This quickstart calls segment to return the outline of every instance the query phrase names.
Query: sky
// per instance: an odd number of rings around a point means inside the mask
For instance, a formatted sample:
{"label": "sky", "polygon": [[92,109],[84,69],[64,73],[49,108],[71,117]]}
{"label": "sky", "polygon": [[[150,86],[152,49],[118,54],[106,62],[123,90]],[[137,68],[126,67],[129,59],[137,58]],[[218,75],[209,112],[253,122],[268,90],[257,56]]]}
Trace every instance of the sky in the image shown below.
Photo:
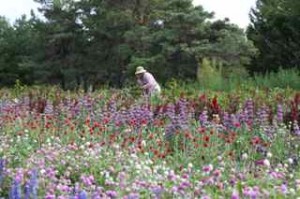
{"label": "sky", "polygon": [[255,6],[256,0],[195,0],[192,2],[196,5],[201,5],[205,8],[204,9],[211,12],[212,10],[215,14],[216,19],[224,19],[225,17],[229,18],[231,22],[236,24],[240,26],[242,28],[246,28],[249,23],[250,23],[249,14],[251,8]]}
{"label": "sky", "polygon": [[[243,28],[247,26],[249,22],[249,18],[248,13],[249,15],[250,8],[254,6],[256,0],[193,0],[194,5],[203,5],[204,9],[210,12],[214,11],[216,19],[224,19],[225,17],[229,18],[231,22],[236,24]],[[23,14],[29,15],[31,9],[37,10],[36,9],[39,5],[32,0],[0,0],[0,15],[5,17],[12,23]]]}

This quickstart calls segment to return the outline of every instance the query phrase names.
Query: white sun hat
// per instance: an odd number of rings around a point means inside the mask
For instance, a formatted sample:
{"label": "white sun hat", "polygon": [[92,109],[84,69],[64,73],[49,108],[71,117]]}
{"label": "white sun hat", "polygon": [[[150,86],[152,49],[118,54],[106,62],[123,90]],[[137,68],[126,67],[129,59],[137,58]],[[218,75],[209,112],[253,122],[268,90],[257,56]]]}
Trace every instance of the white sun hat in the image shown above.
{"label": "white sun hat", "polygon": [[136,75],[139,74],[147,72],[142,66],[138,66],[136,69],[135,75],[136,73]]}

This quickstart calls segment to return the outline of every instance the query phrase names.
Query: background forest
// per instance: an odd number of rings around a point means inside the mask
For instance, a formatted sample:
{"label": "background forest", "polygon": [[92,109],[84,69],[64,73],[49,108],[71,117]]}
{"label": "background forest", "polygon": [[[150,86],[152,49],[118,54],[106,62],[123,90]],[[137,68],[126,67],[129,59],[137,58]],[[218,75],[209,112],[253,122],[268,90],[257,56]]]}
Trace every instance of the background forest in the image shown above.
{"label": "background forest", "polygon": [[77,1],[68,0],[34,0],[40,4],[39,11],[43,17],[37,17],[37,13],[32,12],[30,18],[23,16],[12,25],[4,17],[0,17],[0,86],[13,86],[17,80],[27,85],[40,84],[51,84],[59,85],[64,89],[73,89],[82,86],[86,89],[90,86],[96,88],[104,85],[120,88],[135,83],[133,74],[136,66],[142,65],[152,72],[158,80],[163,84],[173,79],[187,81],[198,81],[203,85],[211,83],[203,80],[210,75],[216,81],[220,78],[229,80],[236,76],[242,81],[249,77],[254,77],[257,81],[261,75],[279,81],[276,72],[280,71],[280,76],[285,75],[285,80],[294,78],[294,82],[299,81],[300,45],[300,2],[296,0],[258,0],[256,7],[252,9],[250,13],[251,23],[245,31],[227,19],[221,20],[213,20],[214,15],[204,10],[202,6],[194,6],[191,0],[84,0]]}

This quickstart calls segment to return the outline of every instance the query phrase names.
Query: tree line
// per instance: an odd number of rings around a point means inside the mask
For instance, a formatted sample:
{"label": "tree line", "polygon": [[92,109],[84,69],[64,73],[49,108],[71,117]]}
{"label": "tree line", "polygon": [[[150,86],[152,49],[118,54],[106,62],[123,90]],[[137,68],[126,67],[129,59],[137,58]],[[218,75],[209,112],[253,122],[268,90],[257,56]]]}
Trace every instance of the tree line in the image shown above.
{"label": "tree line", "polygon": [[298,36],[300,28],[300,3],[296,0],[257,0],[257,6],[251,10],[251,23],[246,32],[228,20],[213,20],[214,14],[204,10],[202,6],[194,6],[191,0],[79,0],[34,0],[40,5],[38,9],[43,18],[38,17],[33,11],[29,17],[23,16],[11,25],[4,17],[0,17],[0,86],[12,86],[17,79],[28,85],[37,84],[59,84],[65,89],[72,89],[82,85],[86,88],[90,85],[96,86],[105,85],[116,87],[121,87],[132,83],[136,66],[141,65],[153,72],[158,80],[163,83],[171,79],[194,80],[201,69],[202,60],[208,58],[216,61],[227,71],[246,69],[251,73],[273,71],[282,68],[299,67],[300,52]]}

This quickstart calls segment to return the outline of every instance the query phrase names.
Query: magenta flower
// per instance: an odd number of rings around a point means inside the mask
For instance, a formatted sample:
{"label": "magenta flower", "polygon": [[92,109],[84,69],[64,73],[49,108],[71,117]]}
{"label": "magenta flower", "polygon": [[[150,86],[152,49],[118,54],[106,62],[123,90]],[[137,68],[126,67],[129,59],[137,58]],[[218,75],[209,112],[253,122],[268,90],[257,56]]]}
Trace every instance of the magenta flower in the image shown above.
{"label": "magenta flower", "polygon": [[239,194],[237,190],[234,190],[231,196],[231,199],[239,199],[239,197],[240,199]]}
{"label": "magenta flower", "polygon": [[117,194],[118,195],[116,191],[111,190],[107,190],[109,191],[106,191],[106,195],[111,198],[117,198]]}
{"label": "magenta flower", "polygon": [[209,164],[211,165],[204,166],[202,169],[205,173],[210,173],[213,169],[213,165]]}
{"label": "magenta flower", "polygon": [[55,199],[57,197],[53,194],[49,193],[47,193],[45,197],[45,199]]}

